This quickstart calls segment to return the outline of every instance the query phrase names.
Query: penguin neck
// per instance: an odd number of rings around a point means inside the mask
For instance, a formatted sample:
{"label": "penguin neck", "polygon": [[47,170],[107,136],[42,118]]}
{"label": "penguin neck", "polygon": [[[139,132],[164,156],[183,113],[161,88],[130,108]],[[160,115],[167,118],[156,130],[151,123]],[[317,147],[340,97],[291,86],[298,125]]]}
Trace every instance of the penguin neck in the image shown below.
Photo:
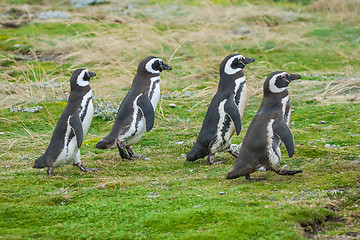
{"label": "penguin neck", "polygon": [[68,102],[76,102],[81,101],[84,95],[90,91],[91,91],[91,89],[89,85],[88,85],[84,87],[78,87],[75,89],[71,89],[71,91],[69,97]]}
{"label": "penguin neck", "polygon": [[261,103],[261,109],[268,108],[273,108],[279,106],[281,106],[282,102],[282,101],[284,98],[289,96],[288,91],[289,90],[284,90],[283,92],[274,94],[274,93],[267,92],[269,93],[264,93],[263,99]]}
{"label": "penguin neck", "polygon": [[233,75],[229,75],[225,73],[224,72],[220,74],[220,80],[218,85],[218,89],[222,89],[222,91],[224,90],[228,90],[232,93],[235,87],[235,81],[240,78],[244,76],[243,70],[239,72]]}
{"label": "penguin neck", "polygon": [[151,83],[151,79],[155,77],[156,78],[160,78],[160,74],[159,73],[139,72],[135,76],[132,84],[132,88],[134,85],[134,87],[143,86],[150,87]]}

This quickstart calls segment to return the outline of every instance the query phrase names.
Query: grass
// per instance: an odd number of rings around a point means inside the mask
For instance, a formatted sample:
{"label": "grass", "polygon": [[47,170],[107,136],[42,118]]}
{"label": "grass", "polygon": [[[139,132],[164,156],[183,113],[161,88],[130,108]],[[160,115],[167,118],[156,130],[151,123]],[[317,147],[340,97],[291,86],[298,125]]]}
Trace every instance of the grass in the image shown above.
{"label": "grass", "polygon": [[[0,95],[2,100],[0,114],[0,189],[0,237],[5,239],[24,238],[56,239],[60,238],[173,239],[302,239],[308,238],[333,239],[356,236],[359,231],[360,175],[358,164],[360,151],[359,120],[360,100],[358,38],[359,5],[354,1],[218,1],[143,1],[113,2],[77,9],[69,3],[16,1],[8,0],[0,4],[2,21],[20,24],[15,29],[0,29]],[[240,144],[261,101],[263,80],[271,71],[284,70],[302,75],[302,80],[292,83],[289,87],[293,112],[291,128],[297,148],[293,158],[287,158],[286,150],[282,148],[282,164],[292,169],[302,169],[305,173],[289,177],[279,176],[271,172],[256,172],[253,177],[266,177],[266,181],[250,182],[242,178],[230,181],[224,178],[235,160],[228,153],[220,153],[216,156],[223,164],[208,166],[205,159],[192,163],[185,162],[185,154],[190,150],[198,134],[209,103],[217,88],[219,64],[225,56],[236,52],[257,59],[245,69],[251,97],[243,121],[243,131],[231,141],[235,144]],[[144,136],[134,148],[135,153],[147,155],[150,160],[125,161],[120,158],[116,150],[100,150],[93,147],[112,127],[112,119],[95,117],[81,149],[83,165],[100,168],[99,172],[83,173],[71,165],[56,169],[52,177],[47,176],[45,171],[32,168],[33,161],[45,151],[58,118],[65,107],[71,73],[78,67],[86,67],[98,74],[90,84],[98,99],[96,106],[103,100],[117,107],[128,91],[139,61],[149,55],[157,55],[173,66],[173,70],[162,74],[161,87],[164,94],[157,108],[154,128]],[[71,14],[70,19],[41,20],[34,17],[30,21],[21,14],[35,14],[49,10],[65,11]],[[10,112],[10,107],[43,107],[37,112]],[[177,108],[170,108],[169,103],[175,103]]]}

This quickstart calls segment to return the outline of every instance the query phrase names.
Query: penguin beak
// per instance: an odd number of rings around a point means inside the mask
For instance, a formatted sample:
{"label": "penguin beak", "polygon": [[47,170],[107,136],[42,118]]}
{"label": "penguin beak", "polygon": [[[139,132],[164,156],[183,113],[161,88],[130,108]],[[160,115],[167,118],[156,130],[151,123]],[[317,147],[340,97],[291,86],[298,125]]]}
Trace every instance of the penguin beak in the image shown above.
{"label": "penguin beak", "polygon": [[248,57],[246,58],[241,60],[241,63],[242,61],[245,65],[251,63],[255,62],[255,59],[250,57]]}
{"label": "penguin beak", "polygon": [[94,72],[89,72],[89,74],[90,78],[96,76],[96,73]]}
{"label": "penguin beak", "polygon": [[163,63],[162,65],[161,63],[161,68],[164,70],[172,70],[172,66],[169,65],[165,63]]}
{"label": "penguin beak", "polygon": [[286,79],[289,81],[293,81],[294,80],[302,78],[301,77],[301,75],[297,74],[290,74]]}

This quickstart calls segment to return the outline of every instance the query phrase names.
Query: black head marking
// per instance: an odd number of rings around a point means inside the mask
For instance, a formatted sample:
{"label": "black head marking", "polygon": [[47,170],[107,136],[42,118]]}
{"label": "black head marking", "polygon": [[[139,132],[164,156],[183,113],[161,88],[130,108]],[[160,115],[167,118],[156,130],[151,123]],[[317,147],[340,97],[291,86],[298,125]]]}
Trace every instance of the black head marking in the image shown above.
{"label": "black head marking", "polygon": [[89,85],[90,78],[96,76],[96,74],[95,73],[83,68],[82,68],[74,71],[72,75],[70,80],[71,88],[81,87],[85,87]]}
{"label": "black head marking", "polygon": [[138,67],[138,71],[140,71],[144,69],[148,72],[152,74],[159,74],[164,70],[172,70],[172,67],[164,62],[162,59],[152,56],[148,56],[150,57],[147,57],[140,62]]}
{"label": "black head marking", "polygon": [[244,67],[245,69],[246,64],[251,63],[255,61],[256,60],[250,57],[246,58],[243,56],[238,54],[234,54],[226,57],[225,58],[220,65],[220,73],[222,73],[222,72],[228,75],[233,75],[243,70]]}
{"label": "black head marking", "polygon": [[265,81],[264,86],[264,91],[267,92],[276,93],[280,93],[284,91],[290,83],[292,81],[296,79],[300,79],[301,77],[300,75],[296,74],[288,74],[287,72],[283,71],[278,71],[270,74]]}

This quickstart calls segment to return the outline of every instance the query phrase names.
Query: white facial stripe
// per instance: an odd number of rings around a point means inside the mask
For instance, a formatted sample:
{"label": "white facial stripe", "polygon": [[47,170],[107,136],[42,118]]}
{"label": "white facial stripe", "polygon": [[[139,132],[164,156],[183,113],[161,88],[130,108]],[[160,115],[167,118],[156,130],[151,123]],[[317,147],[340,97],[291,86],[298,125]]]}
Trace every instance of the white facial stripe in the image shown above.
{"label": "white facial stripe", "polygon": [[77,84],[82,87],[84,87],[88,85],[89,85],[89,81],[84,81],[84,78],[83,80],[85,73],[90,72],[86,69],[84,70],[78,75],[77,80]]}
{"label": "white facial stripe", "polygon": [[232,57],[226,62],[224,70],[224,72],[229,75],[232,75],[242,70],[242,68],[233,69],[231,66],[231,65],[235,59],[240,59],[245,58],[241,55],[237,55]]}
{"label": "white facial stripe", "polygon": [[285,90],[286,88],[287,87],[279,88],[277,87],[275,83],[276,83],[277,76],[278,78],[279,76],[287,74],[286,72],[281,72],[283,73],[279,73],[273,76],[269,81],[269,90],[274,93],[279,93]]}
{"label": "white facial stripe", "polygon": [[155,70],[152,68],[152,64],[156,61],[163,61],[159,58],[154,58],[152,59],[146,63],[145,68],[148,72],[155,74],[160,73],[160,71],[159,70]]}

